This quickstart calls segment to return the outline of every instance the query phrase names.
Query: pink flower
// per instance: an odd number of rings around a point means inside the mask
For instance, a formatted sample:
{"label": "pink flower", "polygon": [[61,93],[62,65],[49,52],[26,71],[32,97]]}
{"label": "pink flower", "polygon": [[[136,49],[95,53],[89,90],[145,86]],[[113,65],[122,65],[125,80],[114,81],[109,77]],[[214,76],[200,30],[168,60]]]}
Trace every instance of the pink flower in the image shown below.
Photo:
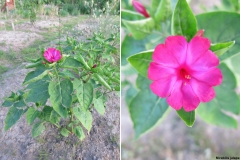
{"label": "pink flower", "polygon": [[132,4],[136,11],[140,13],[146,17],[146,18],[150,17],[147,11],[146,12],[146,8],[139,2],[135,0],[132,0]]}
{"label": "pink flower", "polygon": [[165,98],[166,96],[169,105],[174,109],[179,110],[183,107],[185,111],[189,112],[196,109],[200,102],[207,102],[211,100],[215,97],[215,92],[212,86],[220,85],[222,81],[222,75],[221,71],[216,67],[219,65],[219,61],[216,55],[210,50],[210,41],[206,38],[200,36],[196,36],[188,43],[184,36],[170,36],[165,39],[165,44],[159,44],[155,49],[153,55],[153,62],[151,62],[148,71],[148,78],[153,81],[150,86],[152,92],[160,97]]}
{"label": "pink flower", "polygon": [[59,61],[62,57],[62,56],[59,50],[58,50],[54,48],[49,48],[44,52],[44,56],[47,61],[51,63]]}

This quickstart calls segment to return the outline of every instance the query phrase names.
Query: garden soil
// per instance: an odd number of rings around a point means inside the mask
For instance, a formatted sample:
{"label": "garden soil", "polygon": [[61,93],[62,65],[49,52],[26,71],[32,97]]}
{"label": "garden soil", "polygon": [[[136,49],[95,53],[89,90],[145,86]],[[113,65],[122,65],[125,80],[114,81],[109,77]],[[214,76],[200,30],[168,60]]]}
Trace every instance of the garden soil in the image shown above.
{"label": "garden soil", "polygon": [[[120,108],[120,101],[119,96],[115,93],[111,93],[107,95],[109,100],[105,103],[106,109],[104,116],[99,115],[95,110],[92,111],[93,117],[93,126],[89,134],[85,131],[86,138],[82,141],[73,135],[66,137],[61,136],[59,130],[55,127],[51,125],[47,125],[43,134],[36,138],[32,138],[31,133],[31,127],[27,124],[25,116],[22,116],[20,120],[8,131],[4,131],[4,122],[9,108],[0,107],[0,142],[1,146],[0,153],[0,160],[33,160],[37,159],[62,160],[116,160],[120,158],[120,114],[119,116]],[[28,22],[15,27],[17,31],[0,31],[0,45],[1,43],[0,50],[6,51],[11,50],[19,51],[30,44],[37,39],[41,39],[41,36],[36,32],[33,33],[24,31],[25,27],[21,26],[29,26]],[[10,70],[3,74],[0,80],[0,105],[3,102],[3,98],[10,95],[12,90],[14,93],[23,87],[21,85],[25,77],[28,72],[25,68],[26,64],[25,63],[15,68]],[[43,21],[40,23],[36,23],[35,31],[38,30],[48,29],[57,24],[57,19],[53,26],[51,21]],[[87,23],[82,22],[83,26]],[[81,24],[77,25],[81,27]]]}

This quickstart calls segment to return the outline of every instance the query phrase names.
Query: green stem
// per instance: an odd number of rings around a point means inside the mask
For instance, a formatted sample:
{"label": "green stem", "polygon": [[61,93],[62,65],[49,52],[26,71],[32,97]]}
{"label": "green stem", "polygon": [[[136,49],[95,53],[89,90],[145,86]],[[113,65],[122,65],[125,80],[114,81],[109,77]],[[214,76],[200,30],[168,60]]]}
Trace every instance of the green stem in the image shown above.
{"label": "green stem", "polygon": [[60,81],[59,77],[58,72],[55,64],[54,69],[54,70],[56,74],[58,82],[60,82]]}
{"label": "green stem", "polygon": [[91,75],[90,73],[86,80],[83,80],[84,83],[87,83],[91,77]]}
{"label": "green stem", "polygon": [[59,129],[60,128],[61,128],[59,125],[52,123],[54,125]]}
{"label": "green stem", "polygon": [[70,123],[72,123],[72,125],[71,130],[72,128],[71,132],[73,133],[73,112],[72,108],[70,108],[71,116]]}

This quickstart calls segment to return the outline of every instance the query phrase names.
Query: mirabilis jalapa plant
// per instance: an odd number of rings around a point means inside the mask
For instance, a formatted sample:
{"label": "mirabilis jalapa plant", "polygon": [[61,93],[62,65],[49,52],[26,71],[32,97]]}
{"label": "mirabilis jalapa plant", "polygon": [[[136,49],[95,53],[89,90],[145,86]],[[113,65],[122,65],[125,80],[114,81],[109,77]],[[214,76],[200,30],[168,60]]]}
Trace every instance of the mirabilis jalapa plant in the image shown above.
{"label": "mirabilis jalapa plant", "polygon": [[[178,0],[176,4],[171,4],[172,0],[152,0],[151,8],[146,9],[138,0],[132,0],[132,6],[137,12],[126,10],[122,10],[122,26],[125,30],[127,34],[124,39],[121,46],[122,64],[123,73],[132,74],[129,70],[129,64],[139,73],[136,82],[137,90],[129,81],[124,81],[123,86],[127,84],[129,88],[125,94],[127,103],[137,138],[155,125],[167,112],[169,106],[174,109],[187,126],[193,126],[196,112],[204,121],[219,126],[237,128],[237,121],[231,116],[225,114],[225,110],[238,115],[240,111],[240,101],[234,89],[236,88],[236,81],[234,75],[228,67],[223,61],[235,54],[239,53],[240,48],[234,45],[235,41],[234,37],[230,36],[239,30],[237,25],[231,24],[232,31],[228,31],[229,25],[227,22],[230,18],[232,23],[240,20],[240,15],[228,12],[215,12],[202,14],[195,17],[187,3],[186,0]],[[125,3],[125,8],[131,9],[130,5]],[[240,40],[236,39],[237,43]],[[224,33],[219,32],[224,31]]]}
{"label": "mirabilis jalapa plant", "polygon": [[[112,55],[118,53],[117,49],[110,44],[115,39],[112,37],[106,39],[100,34],[95,34],[87,43],[80,43],[76,40],[72,38],[68,38],[63,47],[58,49],[54,48],[49,48],[42,52],[42,57],[31,61],[32,63],[25,68],[35,68],[26,75],[23,83],[24,89],[19,91],[16,93],[12,92],[11,96],[5,99],[2,105],[4,107],[8,107],[9,111],[6,117],[4,130],[9,130],[20,118],[26,112],[26,119],[29,125],[32,125],[32,136],[36,137],[44,131],[46,122],[51,123],[60,129],[60,133],[64,136],[68,136],[71,133],[76,135],[82,141],[85,137],[83,126],[89,133],[91,129],[93,120],[91,112],[93,107],[102,115],[104,115],[105,109],[106,95],[113,91],[119,91],[120,78],[119,67],[114,62],[106,59]],[[65,120],[64,125],[60,124],[61,119]]]}

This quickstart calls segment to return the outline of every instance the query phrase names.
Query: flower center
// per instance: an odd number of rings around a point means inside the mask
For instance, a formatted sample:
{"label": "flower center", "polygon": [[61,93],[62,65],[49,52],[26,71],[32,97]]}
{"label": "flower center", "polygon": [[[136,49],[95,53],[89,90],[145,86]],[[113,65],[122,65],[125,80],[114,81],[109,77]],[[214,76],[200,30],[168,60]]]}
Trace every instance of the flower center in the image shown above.
{"label": "flower center", "polygon": [[191,75],[183,68],[181,69],[180,70],[180,76],[184,82],[184,86],[185,84],[186,86],[187,82],[188,84],[191,78]]}

